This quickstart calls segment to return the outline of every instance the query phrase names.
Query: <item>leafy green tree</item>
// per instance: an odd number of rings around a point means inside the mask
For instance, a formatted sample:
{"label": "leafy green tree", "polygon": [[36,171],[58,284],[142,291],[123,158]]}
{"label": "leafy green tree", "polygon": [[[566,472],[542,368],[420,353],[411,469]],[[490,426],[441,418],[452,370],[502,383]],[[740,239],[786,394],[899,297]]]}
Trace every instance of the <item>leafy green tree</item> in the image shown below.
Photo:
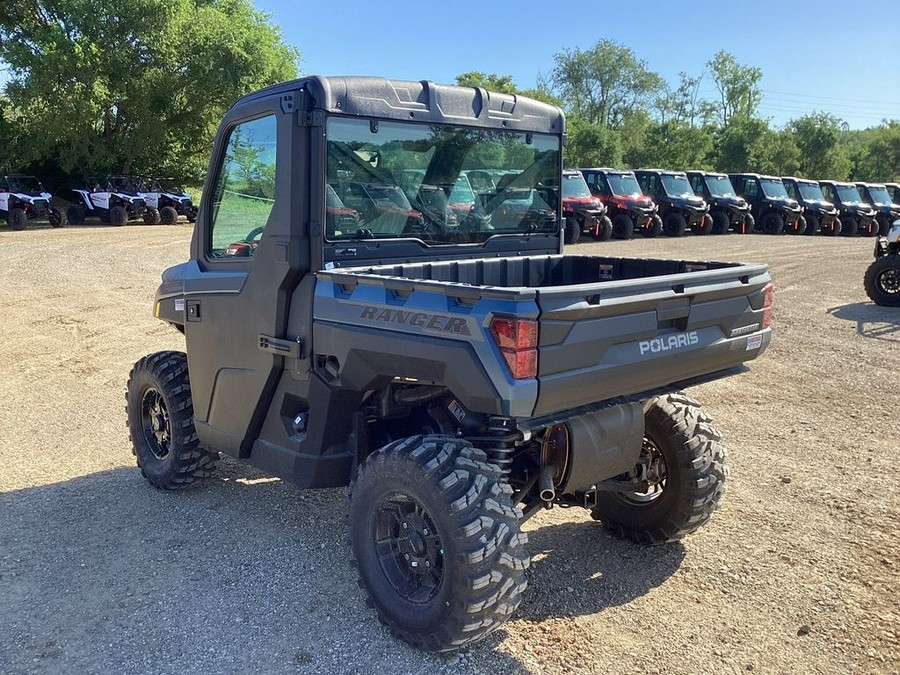
{"label": "leafy green tree", "polygon": [[792,120],[787,126],[799,150],[799,171],[803,176],[811,178],[842,180],[849,176],[852,166],[848,150],[841,142],[841,120],[829,113],[817,112]]}
{"label": "leafy green tree", "polygon": [[5,89],[17,117],[14,139],[21,165],[54,162],[65,171],[74,174],[108,171],[161,172],[192,181],[202,174],[219,120],[236,99],[255,88],[296,77],[299,53],[284,43],[279,29],[270,23],[269,16],[254,9],[250,0],[121,0],[109,6],[90,0],[6,0],[0,11],[0,59],[9,65],[11,78]]}
{"label": "leafy green tree", "polygon": [[779,176],[798,175],[802,159],[802,153],[795,141],[793,134],[788,130],[776,131],[769,129],[762,135],[757,145],[755,157],[756,167],[756,172]]}
{"label": "leafy green tree", "polygon": [[715,165],[717,170],[728,172],[756,172],[760,161],[764,156],[764,149],[769,128],[765,121],[755,118],[736,118],[727,126],[718,128],[715,137],[715,146],[716,150]]}
{"label": "leafy green tree", "polygon": [[716,104],[701,97],[699,91],[704,76],[693,77],[684,72],[680,72],[678,88],[672,89],[666,86],[662,92],[656,97],[655,102],[662,123],[673,122],[678,124],[685,123],[691,127],[711,125],[716,115],[717,109]]}
{"label": "leafy green tree", "polygon": [[502,75],[494,73],[486,73],[479,71],[470,71],[456,76],[456,82],[458,86],[477,87],[500,93],[514,94],[518,91],[511,75],[506,74]]}
{"label": "leafy green tree", "polygon": [[844,133],[847,138],[842,144],[847,150],[853,165],[851,174],[853,179],[875,182],[895,182],[900,180],[900,120],[886,120],[880,125],[863,131]]}
{"label": "leafy green tree", "polygon": [[719,50],[707,64],[719,93],[718,109],[721,116],[722,125],[727,127],[734,118],[750,119],[755,116],[758,107],[762,99],[762,95],[759,85],[763,73],[760,68],[740,65],[730,53]]}
{"label": "leafy green tree", "polygon": [[692,127],[689,122],[683,120],[653,123],[648,127],[641,151],[632,158],[634,166],[653,167],[676,170],[699,169],[709,169],[709,158],[713,150],[713,130],[708,127]]}
{"label": "leafy green tree", "polygon": [[565,108],[589,123],[615,128],[622,124],[630,111],[647,105],[655,92],[664,87],[664,82],[658,74],[649,70],[645,62],[637,58],[632,50],[604,38],[588,50],[568,49],[556,54],[552,78],[555,92],[565,104]]}
{"label": "leafy green tree", "polygon": [[576,115],[568,118],[567,124],[568,141],[564,149],[564,157],[565,165],[569,167],[610,166],[617,166],[622,164],[622,149],[620,137],[617,131],[603,125],[588,122]]}

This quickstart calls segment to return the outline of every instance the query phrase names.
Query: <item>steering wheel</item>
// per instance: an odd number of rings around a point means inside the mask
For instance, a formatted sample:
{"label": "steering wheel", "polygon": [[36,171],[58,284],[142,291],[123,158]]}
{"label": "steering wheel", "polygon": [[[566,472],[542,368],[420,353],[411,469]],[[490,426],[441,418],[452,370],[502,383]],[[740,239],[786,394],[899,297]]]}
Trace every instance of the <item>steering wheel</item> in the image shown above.
{"label": "steering wheel", "polygon": [[265,227],[257,227],[253,229],[245,236],[244,241],[246,243],[253,243],[264,231]]}

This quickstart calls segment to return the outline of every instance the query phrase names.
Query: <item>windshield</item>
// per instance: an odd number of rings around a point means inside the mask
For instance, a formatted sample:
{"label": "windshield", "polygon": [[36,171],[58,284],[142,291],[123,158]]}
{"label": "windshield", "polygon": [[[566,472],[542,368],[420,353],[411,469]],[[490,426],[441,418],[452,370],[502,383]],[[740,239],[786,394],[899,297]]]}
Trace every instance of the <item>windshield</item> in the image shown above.
{"label": "windshield", "polygon": [[12,192],[35,195],[43,193],[44,189],[40,182],[34,176],[9,176],[8,179],[9,190]]}
{"label": "windshield", "polygon": [[798,182],[797,184],[800,194],[805,200],[812,201],[827,201],[820,187],[817,183],[810,183]]}
{"label": "windshield", "polygon": [[143,186],[140,180],[129,176],[110,176],[108,179],[108,185],[113,191],[124,192],[124,193],[137,192],[143,189]]}
{"label": "windshield", "polygon": [[[344,229],[329,229],[327,236],[330,241],[383,238],[415,238],[432,245],[482,242],[494,235],[530,232],[557,233],[558,172],[560,155],[559,140],[555,136],[463,127],[382,121],[375,125],[368,120],[330,117],[326,126],[327,180],[342,202],[359,213],[360,219]],[[470,203],[473,207],[460,218],[457,210],[442,207],[451,203]]]}
{"label": "windshield", "polygon": [[158,191],[177,195],[186,194],[186,191],[182,185],[175,181],[170,179],[160,179],[156,181],[156,186],[158,187]]}
{"label": "windshield", "polygon": [[727,176],[706,176],[705,181],[710,194],[714,197],[732,197],[736,196],[733,186]]}
{"label": "windshield", "polygon": [[874,204],[882,205],[885,204],[891,204],[892,202],[891,198],[885,186],[873,186],[869,185],[868,190],[869,194]]}
{"label": "windshield", "polygon": [[607,179],[609,183],[612,194],[619,196],[638,196],[642,195],[641,188],[633,174],[630,173],[626,174],[608,174]]}
{"label": "windshield", "polygon": [[780,179],[772,178],[761,178],[760,181],[764,194],[770,198],[789,198],[789,197],[783,183]]}
{"label": "windshield", "polygon": [[562,191],[563,197],[575,198],[588,197],[592,196],[582,175],[579,173],[577,174],[565,174],[562,178]]}
{"label": "windshield", "polygon": [[666,192],[669,196],[694,196],[694,193],[685,175],[672,175],[662,174],[661,179]]}
{"label": "windshield", "polygon": [[835,187],[838,195],[841,202],[846,204],[857,203],[861,203],[862,199],[856,186],[852,185],[836,185]]}

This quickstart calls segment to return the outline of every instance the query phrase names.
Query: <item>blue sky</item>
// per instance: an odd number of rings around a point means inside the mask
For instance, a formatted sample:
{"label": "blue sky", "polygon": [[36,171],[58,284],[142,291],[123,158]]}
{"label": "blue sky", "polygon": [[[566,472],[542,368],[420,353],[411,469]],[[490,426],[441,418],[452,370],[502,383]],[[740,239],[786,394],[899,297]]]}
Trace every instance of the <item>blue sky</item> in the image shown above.
{"label": "blue sky", "polygon": [[[823,0],[799,2],[762,0],[730,1],[639,2],[597,0],[593,3],[486,0],[451,0],[439,3],[337,0],[299,3],[291,0],[255,0],[256,7],[271,14],[289,42],[301,49],[303,74],[353,74],[452,82],[456,74],[471,70],[511,74],[519,87],[533,87],[538,73],[550,73],[554,54],[566,48],[589,48],[601,38],[610,38],[632,49],[648,66],[674,84],[680,70],[694,76],[704,71],[706,62],[721,48],[733,53],[740,63],[759,67],[763,72],[761,113],[777,125],[817,109],[832,113],[856,129],[878,124],[883,118],[900,119],[900,0]],[[712,80],[707,77],[700,91],[712,99],[716,93]]]}

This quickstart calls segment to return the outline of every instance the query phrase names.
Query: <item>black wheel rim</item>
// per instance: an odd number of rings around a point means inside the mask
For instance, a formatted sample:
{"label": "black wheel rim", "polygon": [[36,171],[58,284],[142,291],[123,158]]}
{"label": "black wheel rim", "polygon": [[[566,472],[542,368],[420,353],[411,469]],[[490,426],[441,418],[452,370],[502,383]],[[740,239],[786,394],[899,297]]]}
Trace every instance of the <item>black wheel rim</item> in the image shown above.
{"label": "black wheel rim", "polygon": [[153,456],[161,460],[166,458],[170,452],[171,440],[171,428],[169,414],[164,400],[160,392],[154,388],[148,388],[142,397],[141,410],[141,420],[144,439]]}
{"label": "black wheel rim", "polygon": [[417,604],[426,604],[439,593],[444,577],[444,550],[429,513],[418,501],[403,493],[392,493],[382,500],[375,512],[373,531],[376,555],[385,577],[398,595],[407,601]]}
{"label": "black wheel rim", "polygon": [[664,455],[653,440],[645,435],[637,467],[638,479],[647,482],[648,486],[646,490],[638,492],[621,492],[613,493],[621,500],[631,506],[646,507],[656,502],[664,493],[668,475],[668,468]]}
{"label": "black wheel rim", "polygon": [[877,283],[879,290],[886,294],[893,295],[900,293],[900,269],[896,268],[890,268],[880,273],[877,278]]}
{"label": "black wheel rim", "polygon": [[48,222],[53,226],[57,225],[61,222],[61,218],[60,214],[56,212],[51,210],[48,214]]}

